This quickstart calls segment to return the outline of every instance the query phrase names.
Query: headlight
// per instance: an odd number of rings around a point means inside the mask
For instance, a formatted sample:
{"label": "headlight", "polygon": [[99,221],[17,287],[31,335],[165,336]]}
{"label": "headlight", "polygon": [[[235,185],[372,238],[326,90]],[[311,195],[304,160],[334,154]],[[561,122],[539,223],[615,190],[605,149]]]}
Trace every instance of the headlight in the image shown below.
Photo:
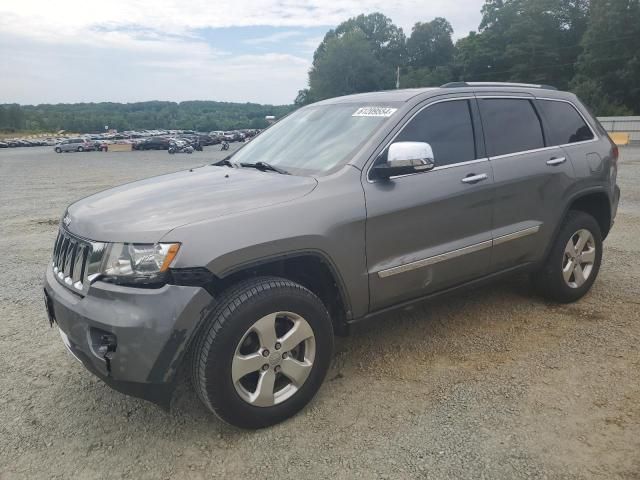
{"label": "headlight", "polygon": [[180,248],[180,244],[176,243],[141,244],[113,243],[108,245],[104,263],[102,265],[102,279],[116,283],[121,283],[141,285],[160,283],[164,281],[170,265]]}

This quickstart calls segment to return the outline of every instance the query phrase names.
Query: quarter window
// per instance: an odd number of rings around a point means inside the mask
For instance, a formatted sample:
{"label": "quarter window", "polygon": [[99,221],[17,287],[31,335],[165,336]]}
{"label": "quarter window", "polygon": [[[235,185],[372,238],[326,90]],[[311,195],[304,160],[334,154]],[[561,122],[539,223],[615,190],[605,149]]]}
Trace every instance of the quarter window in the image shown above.
{"label": "quarter window", "polygon": [[[436,167],[456,163],[474,160],[476,156],[474,133],[469,104],[468,100],[457,100],[437,103],[429,106],[420,112],[408,123],[394,140],[394,143],[403,141],[426,142],[431,145],[434,155]],[[386,151],[383,157],[383,162],[386,156]]]}
{"label": "quarter window", "polygon": [[590,140],[594,138],[593,134],[591,130],[576,110],[571,104],[565,102],[546,100],[539,100],[538,105],[549,126],[549,132],[547,132],[547,136],[551,144],[556,145],[561,145],[583,141]]}
{"label": "quarter window", "polygon": [[489,156],[497,156],[545,147],[541,123],[539,118],[530,100],[525,99],[480,99],[480,109]]}

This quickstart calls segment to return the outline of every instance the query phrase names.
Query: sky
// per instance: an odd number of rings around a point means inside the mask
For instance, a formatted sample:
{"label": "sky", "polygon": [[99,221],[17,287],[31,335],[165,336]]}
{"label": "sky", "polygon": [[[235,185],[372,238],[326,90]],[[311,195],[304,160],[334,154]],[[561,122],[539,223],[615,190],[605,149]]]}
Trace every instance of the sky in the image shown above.
{"label": "sky", "polygon": [[132,0],[0,0],[0,103],[37,104],[41,103],[112,102],[208,100],[278,104],[292,103],[298,90],[306,87],[314,51],[326,32],[344,20],[362,13],[382,12],[409,35],[414,23],[429,21],[438,16],[446,17],[453,26],[455,39],[465,36],[479,25],[482,0]]}

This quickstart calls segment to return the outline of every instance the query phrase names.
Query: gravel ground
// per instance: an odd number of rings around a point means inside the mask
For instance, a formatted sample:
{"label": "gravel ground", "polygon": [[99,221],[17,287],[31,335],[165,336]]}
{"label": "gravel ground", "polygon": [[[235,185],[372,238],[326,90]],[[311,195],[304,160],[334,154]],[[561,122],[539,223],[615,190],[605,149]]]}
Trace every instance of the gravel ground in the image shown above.
{"label": "gravel ground", "polygon": [[515,279],[400,314],[396,320],[337,342],[337,353],[327,381],[312,404],[295,418],[272,428],[256,432],[241,431],[225,425],[206,412],[186,383],[181,387],[170,414],[153,405],[112,391],[68,356],[56,331],[47,327],[40,286],[62,211],[74,199],[124,182],[205,163],[223,154],[212,146],[203,153],[170,156],[165,152],[55,154],[46,148],[0,150],[0,472],[1,479],[61,478],[150,478],[342,478],[507,479],[640,478],[640,177],[640,149],[623,149],[619,177],[623,194],[615,228],[606,242],[602,271],[591,293],[577,304],[562,306],[547,304],[531,295],[525,279]]}

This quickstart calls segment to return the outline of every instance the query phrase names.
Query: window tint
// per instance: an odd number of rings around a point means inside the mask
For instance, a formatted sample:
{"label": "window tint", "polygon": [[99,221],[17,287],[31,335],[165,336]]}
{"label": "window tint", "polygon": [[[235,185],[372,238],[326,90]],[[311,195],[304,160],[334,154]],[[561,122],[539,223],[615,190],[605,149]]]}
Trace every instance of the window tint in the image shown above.
{"label": "window tint", "polygon": [[555,145],[559,145],[578,142],[593,139],[593,134],[588,126],[580,115],[572,105],[565,102],[545,100],[539,100],[538,105],[549,126],[550,130],[547,135],[551,144]]}
{"label": "window tint", "polygon": [[480,99],[480,109],[489,156],[495,156],[545,147],[541,124],[537,114],[529,100],[521,99]]}
{"label": "window tint", "polygon": [[426,142],[431,145],[434,155],[436,166],[440,166],[472,160],[476,158],[474,135],[469,105],[467,100],[460,100],[456,101],[447,101],[435,104],[426,108],[419,113],[407,124],[393,142],[410,141]]}

